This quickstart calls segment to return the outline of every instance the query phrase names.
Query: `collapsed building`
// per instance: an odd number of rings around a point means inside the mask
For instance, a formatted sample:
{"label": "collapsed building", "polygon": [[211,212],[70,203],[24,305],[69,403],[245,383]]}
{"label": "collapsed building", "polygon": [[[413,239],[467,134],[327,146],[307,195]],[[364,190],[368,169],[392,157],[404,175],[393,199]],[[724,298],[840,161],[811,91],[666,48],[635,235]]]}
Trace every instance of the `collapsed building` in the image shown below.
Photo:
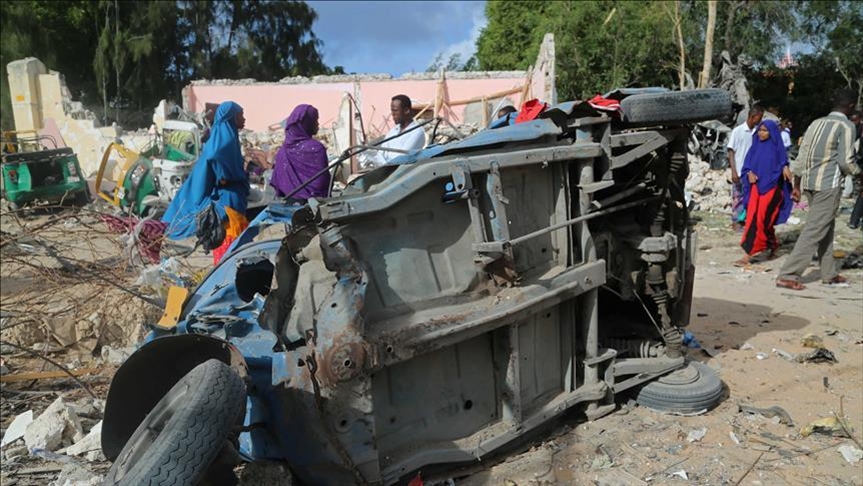
{"label": "collapsed building", "polygon": [[[530,99],[538,99],[551,104],[557,103],[554,38],[552,34],[546,34],[534,65],[523,71],[435,72],[411,73],[396,77],[386,74],[360,74],[307,77],[290,77],[274,82],[260,82],[252,79],[232,80],[195,80],[182,91],[182,109],[203,119],[206,111],[226,100],[233,100],[245,108],[247,129],[240,133],[244,147],[259,149],[272,155],[282,143],[285,135],[281,124],[295,106],[302,103],[315,105],[320,114],[320,139],[334,158],[356,144],[367,143],[386,133],[393,125],[388,111],[392,95],[403,94],[410,95],[418,120],[438,117],[446,122],[433,129],[431,124],[426,126],[428,141],[439,143],[469,135],[487,126],[499,108],[506,105],[518,106]],[[16,131],[34,130],[55,140],[58,147],[71,147],[78,155],[82,171],[89,179],[94,177],[109,146],[117,141],[134,151],[142,151],[152,140],[152,130],[125,131],[118,125],[101,126],[96,116],[73,98],[60,73],[50,70],[37,58],[26,58],[7,65]],[[725,210],[730,203],[722,176],[703,164],[693,165],[695,187],[691,197],[705,210]],[[120,163],[113,154],[107,154],[107,174],[115,174]],[[154,116],[154,123],[165,116],[165,103],[160,103]],[[357,173],[357,159],[352,157],[350,173]]]}
{"label": "collapsed building", "polygon": [[[314,105],[320,112],[321,137],[331,154],[339,154],[349,146],[372,139],[386,132],[392,125],[389,115],[390,98],[397,94],[407,94],[413,100],[418,118],[440,117],[455,127],[463,127],[468,134],[486,126],[498,108],[506,104],[519,105],[528,99],[537,98],[552,104],[557,102],[554,68],[554,38],[549,33],[544,40],[535,65],[526,71],[446,72],[407,74],[397,78],[384,74],[368,74],[285,78],[276,82],[259,82],[255,80],[195,80],[182,91],[182,106],[186,112],[203,114],[209,106],[231,99],[245,108],[248,128],[243,138],[247,144],[279,147],[283,138],[280,124],[295,106],[302,103]],[[96,116],[74,100],[60,73],[50,70],[37,58],[27,58],[7,64],[16,131],[35,130],[56,140],[58,146],[68,146],[77,152],[84,175],[92,177],[98,169],[102,155],[112,142],[120,141],[134,150],[142,148],[150,138],[145,131],[126,132],[119,126],[101,127]]]}

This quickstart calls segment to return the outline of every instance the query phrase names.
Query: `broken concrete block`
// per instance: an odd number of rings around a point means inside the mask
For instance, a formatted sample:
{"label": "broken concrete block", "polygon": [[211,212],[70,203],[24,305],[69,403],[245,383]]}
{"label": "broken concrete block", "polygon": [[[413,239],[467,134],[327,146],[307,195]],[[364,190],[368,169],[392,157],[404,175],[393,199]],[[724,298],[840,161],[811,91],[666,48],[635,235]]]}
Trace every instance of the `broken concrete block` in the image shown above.
{"label": "broken concrete block", "polygon": [[33,413],[31,409],[25,412],[16,416],[10,424],[3,436],[2,441],[0,441],[0,447],[4,447],[18,439],[23,437],[29,424],[33,422]]}
{"label": "broken concrete block", "polygon": [[117,348],[109,346],[103,346],[101,352],[101,358],[104,363],[115,365],[120,365],[135,351],[135,347]]}
{"label": "broken concrete block", "polygon": [[84,456],[87,460],[91,462],[99,460],[105,460],[101,450],[101,435],[102,421],[99,421],[90,431],[85,437],[66,449],[65,453],[74,456]]}
{"label": "broken concrete block", "polygon": [[100,418],[104,412],[105,404],[105,400],[92,398],[88,397],[69,404],[79,417]]}
{"label": "broken concrete block", "polygon": [[60,396],[37,418],[27,426],[24,436],[25,442],[29,450],[41,449],[52,451],[56,449],[64,443],[72,443],[83,438],[83,429],[75,411]]}
{"label": "broken concrete block", "polygon": [[102,484],[104,480],[103,476],[95,474],[86,468],[78,464],[70,463],[63,467],[57,479],[51,483],[51,486],[98,486]]}
{"label": "broken concrete block", "polygon": [[27,456],[28,452],[27,447],[19,442],[18,443],[22,445],[13,445],[9,447],[4,450],[3,457],[5,461],[11,461],[19,457]]}

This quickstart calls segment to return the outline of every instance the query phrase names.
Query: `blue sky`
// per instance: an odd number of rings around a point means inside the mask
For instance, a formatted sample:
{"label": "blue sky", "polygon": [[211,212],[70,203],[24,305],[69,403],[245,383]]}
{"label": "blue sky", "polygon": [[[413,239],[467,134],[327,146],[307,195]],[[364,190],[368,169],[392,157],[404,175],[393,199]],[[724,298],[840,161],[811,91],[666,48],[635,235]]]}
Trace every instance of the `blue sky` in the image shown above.
{"label": "blue sky", "polygon": [[342,65],[347,73],[387,73],[397,76],[404,73],[425,71],[439,53],[449,54],[460,53],[463,61],[474,52],[476,39],[485,23],[484,1],[391,1],[383,2],[369,1],[306,1],[319,14],[312,31],[324,43],[323,52],[324,62],[329,66]]}

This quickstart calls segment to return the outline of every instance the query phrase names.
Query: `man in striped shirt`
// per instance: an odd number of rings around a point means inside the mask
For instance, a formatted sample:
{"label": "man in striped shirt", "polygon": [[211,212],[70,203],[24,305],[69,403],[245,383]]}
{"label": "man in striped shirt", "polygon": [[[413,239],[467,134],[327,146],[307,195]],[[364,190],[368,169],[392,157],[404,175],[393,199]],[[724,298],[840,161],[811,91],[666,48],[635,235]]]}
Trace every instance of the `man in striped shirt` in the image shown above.
{"label": "man in striped shirt", "polygon": [[854,110],[856,103],[856,93],[849,90],[838,90],[834,97],[834,107],[831,113],[812,122],[804,135],[799,154],[792,166],[794,181],[792,199],[799,201],[802,190],[809,202],[809,212],[806,222],[790,255],[780,271],[776,286],[800,291],[805,288],[800,280],[814,253],[819,259],[822,283],[836,286],[847,286],[847,279],[838,274],[833,256],[833,244],[835,221],[840,201],[845,175],[858,175],[861,169],[854,163],[855,128],[848,117]]}

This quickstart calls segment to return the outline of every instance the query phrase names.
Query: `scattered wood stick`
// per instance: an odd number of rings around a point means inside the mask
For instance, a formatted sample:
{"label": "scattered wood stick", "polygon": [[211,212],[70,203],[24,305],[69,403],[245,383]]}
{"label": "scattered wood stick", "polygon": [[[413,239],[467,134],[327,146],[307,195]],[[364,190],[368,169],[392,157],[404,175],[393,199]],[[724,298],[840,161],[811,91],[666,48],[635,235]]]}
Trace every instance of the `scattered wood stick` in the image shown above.
{"label": "scattered wood stick", "polygon": [[741,479],[738,479],[734,486],[739,486],[743,480],[752,470],[760,460],[761,458],[764,454],[764,452],[761,452],[754,462],[753,462],[740,478]]}
{"label": "scattered wood stick", "polygon": [[64,372],[69,376],[94,399],[98,398],[92,389],[74,375],[69,369],[53,360],[36,352],[15,344],[0,340],[0,344],[4,344],[24,352],[34,357],[39,358],[55,366]]}
{"label": "scattered wood stick", "polygon": [[766,462],[771,462],[780,460],[785,459],[790,459],[801,456],[805,456],[812,455],[825,450],[841,445],[842,442],[830,445],[818,449],[801,452],[790,456],[780,457],[772,459],[766,460]]}
{"label": "scattered wood stick", "polygon": [[69,376],[80,376],[99,372],[100,368],[80,368],[80,369],[65,371],[54,371],[32,372],[19,373],[3,375],[0,379],[1,383],[26,381],[46,379],[52,379],[61,378]]}

